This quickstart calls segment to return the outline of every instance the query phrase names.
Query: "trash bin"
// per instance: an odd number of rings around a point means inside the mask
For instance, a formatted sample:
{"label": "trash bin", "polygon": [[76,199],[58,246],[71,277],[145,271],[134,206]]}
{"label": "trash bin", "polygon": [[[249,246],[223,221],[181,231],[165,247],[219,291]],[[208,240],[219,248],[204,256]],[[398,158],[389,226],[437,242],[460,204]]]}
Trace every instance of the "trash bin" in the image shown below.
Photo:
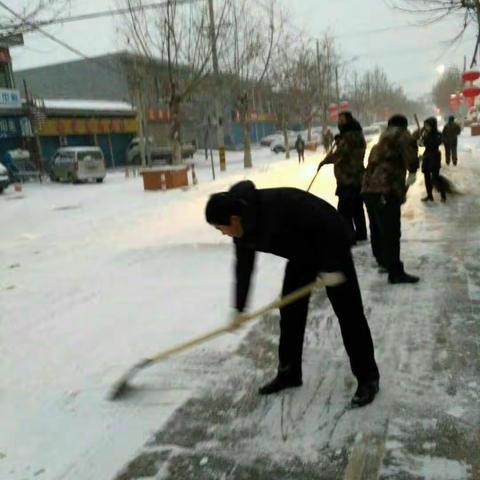
{"label": "trash bin", "polygon": [[164,190],[188,186],[188,178],[187,174],[188,170],[188,166],[181,165],[183,166],[175,166],[157,167],[141,170],[140,173],[143,176],[144,190]]}
{"label": "trash bin", "polygon": [[472,136],[476,136],[480,135],[480,124],[472,124],[471,127],[471,134]]}

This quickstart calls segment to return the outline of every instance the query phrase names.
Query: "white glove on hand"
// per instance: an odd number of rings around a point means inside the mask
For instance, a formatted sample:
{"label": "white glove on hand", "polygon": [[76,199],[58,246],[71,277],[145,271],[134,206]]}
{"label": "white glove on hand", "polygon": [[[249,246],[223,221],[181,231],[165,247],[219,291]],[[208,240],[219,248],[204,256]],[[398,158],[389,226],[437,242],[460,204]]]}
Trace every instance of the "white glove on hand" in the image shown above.
{"label": "white glove on hand", "polygon": [[413,173],[409,172],[409,173],[406,180],[406,185],[407,187],[411,187],[416,181],[416,173]]}
{"label": "white glove on hand", "polygon": [[239,312],[235,310],[230,313],[228,322],[226,326],[230,331],[234,331],[237,330],[242,327],[245,322],[247,315],[243,313],[239,313]]}

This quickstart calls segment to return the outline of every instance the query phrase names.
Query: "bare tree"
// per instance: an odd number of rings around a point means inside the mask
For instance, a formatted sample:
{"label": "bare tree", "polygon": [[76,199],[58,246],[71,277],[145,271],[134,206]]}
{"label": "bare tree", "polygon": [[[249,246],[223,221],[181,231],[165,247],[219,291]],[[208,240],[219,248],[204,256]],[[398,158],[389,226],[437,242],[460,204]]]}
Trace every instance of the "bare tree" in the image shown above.
{"label": "bare tree", "polygon": [[[164,8],[158,9],[154,15],[141,8],[143,0],[125,0],[131,14],[127,18],[127,27],[130,45],[150,63],[149,77],[154,76],[161,87],[159,95],[168,105],[170,117],[170,140],[173,152],[173,164],[182,163],[181,143],[182,105],[191,98],[200,87],[203,81],[210,72],[211,47],[208,33],[209,19],[207,5],[203,3],[193,2],[189,4],[175,0],[168,0]],[[217,16],[221,26],[225,13],[225,3]]]}
{"label": "bare tree", "polygon": [[477,0],[384,0],[392,8],[420,16],[422,25],[427,25],[439,22],[447,18],[455,16],[459,19],[459,27],[458,31],[450,41],[452,44],[461,39],[469,26],[473,24],[477,32],[477,38],[474,53],[472,59],[471,66],[475,65],[480,41],[480,2]]}
{"label": "bare tree", "polygon": [[268,70],[271,64],[272,54],[277,45],[282,32],[280,17],[275,15],[273,1],[269,6],[267,15],[254,0],[230,0],[228,18],[231,23],[230,36],[227,41],[234,48],[225,49],[220,55],[221,70],[231,78],[231,91],[242,127],[244,148],[244,165],[246,169],[252,167],[250,132],[250,117],[252,105],[252,93],[259,89],[265,81]]}
{"label": "bare tree", "polygon": [[290,159],[290,149],[288,135],[288,127],[294,107],[292,97],[290,93],[293,82],[292,78],[295,70],[294,51],[294,39],[289,35],[285,35],[279,44],[273,55],[271,68],[269,69],[268,82],[271,87],[271,105],[276,118],[277,127],[282,131],[284,139],[285,151],[286,158]]}
{"label": "bare tree", "polygon": [[435,105],[445,112],[450,110],[450,95],[456,93],[463,88],[462,73],[457,67],[451,67],[446,71],[433,87],[432,92],[432,97]]}
{"label": "bare tree", "polygon": [[384,120],[387,115],[395,113],[401,113],[407,115],[412,115],[419,106],[409,100],[401,87],[397,86],[390,82],[386,74],[381,68],[375,67],[374,69],[366,72],[360,77],[355,73],[353,77],[353,81],[347,87],[347,94],[352,111],[358,116],[361,121],[367,124],[371,123],[375,121]]}
{"label": "bare tree", "polygon": [[0,2],[0,37],[8,37],[20,33],[25,33],[36,30],[36,24],[39,19],[46,20],[51,20],[58,17],[62,13],[70,7],[70,0],[32,0],[24,2],[22,9],[14,10],[3,2]]}

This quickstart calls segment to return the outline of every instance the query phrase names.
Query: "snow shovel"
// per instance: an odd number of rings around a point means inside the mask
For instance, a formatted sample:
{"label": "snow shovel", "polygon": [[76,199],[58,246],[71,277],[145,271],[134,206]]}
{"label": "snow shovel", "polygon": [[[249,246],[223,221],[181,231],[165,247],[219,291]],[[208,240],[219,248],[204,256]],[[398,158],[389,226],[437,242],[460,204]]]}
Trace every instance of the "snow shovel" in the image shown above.
{"label": "snow shovel", "polygon": [[[320,171],[322,163],[320,163],[315,174],[306,191],[309,192]],[[327,158],[334,150],[336,146],[336,142],[335,140],[332,144],[332,145],[328,151],[325,155],[325,158]]]}
{"label": "snow shovel", "polygon": [[[208,333],[197,337],[189,341],[180,344],[174,347],[142,360],[125,373],[114,386],[109,395],[109,400],[116,400],[126,395],[129,389],[129,383],[136,374],[143,369],[169,357],[173,355],[187,350],[218,336],[232,331],[231,326],[223,326]],[[333,287],[342,284],[345,280],[344,275],[340,272],[334,272],[330,273],[323,273],[313,282],[272,302],[271,303],[248,314],[243,315],[241,324],[246,323],[274,309],[281,308],[286,306],[310,294],[314,289],[322,287]]]}

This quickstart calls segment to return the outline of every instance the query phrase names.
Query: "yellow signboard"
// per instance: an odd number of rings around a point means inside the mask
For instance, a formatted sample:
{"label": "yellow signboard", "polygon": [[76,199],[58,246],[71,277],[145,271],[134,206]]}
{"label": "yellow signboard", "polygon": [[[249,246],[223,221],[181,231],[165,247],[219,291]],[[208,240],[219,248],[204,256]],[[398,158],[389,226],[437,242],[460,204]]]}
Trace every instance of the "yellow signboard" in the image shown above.
{"label": "yellow signboard", "polygon": [[39,136],[56,136],[81,135],[119,133],[137,133],[138,129],[138,125],[135,118],[127,117],[95,118],[66,118],[49,118],[42,122],[39,131]]}

